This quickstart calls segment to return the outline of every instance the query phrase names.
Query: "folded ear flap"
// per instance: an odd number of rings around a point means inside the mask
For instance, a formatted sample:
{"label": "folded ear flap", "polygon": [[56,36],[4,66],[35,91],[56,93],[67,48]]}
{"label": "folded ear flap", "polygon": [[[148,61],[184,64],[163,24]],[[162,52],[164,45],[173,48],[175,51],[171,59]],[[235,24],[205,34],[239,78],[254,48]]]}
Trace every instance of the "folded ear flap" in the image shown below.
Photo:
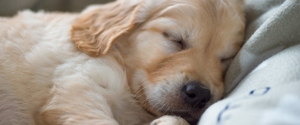
{"label": "folded ear flap", "polygon": [[75,43],[78,47],[78,48],[87,53],[91,56],[98,56],[105,55],[109,50],[117,39],[123,35],[129,32],[134,28],[135,24],[135,15],[138,11],[141,5],[138,4],[134,5],[127,5],[120,1],[115,2],[111,3],[97,7],[89,12],[82,14],[76,22],[72,26],[71,34],[71,38]]}

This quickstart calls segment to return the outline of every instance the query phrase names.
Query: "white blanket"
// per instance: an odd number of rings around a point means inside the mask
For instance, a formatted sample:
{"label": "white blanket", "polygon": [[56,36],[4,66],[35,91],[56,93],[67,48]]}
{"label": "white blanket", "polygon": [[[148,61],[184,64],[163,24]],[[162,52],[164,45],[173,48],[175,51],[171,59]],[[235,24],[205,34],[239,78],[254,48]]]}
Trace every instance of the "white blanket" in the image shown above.
{"label": "white blanket", "polygon": [[225,80],[226,86],[226,98],[214,104],[204,113],[200,120],[199,125],[300,125],[300,0],[246,0],[246,10],[245,8],[247,21],[246,38],[246,42],[228,70]]}

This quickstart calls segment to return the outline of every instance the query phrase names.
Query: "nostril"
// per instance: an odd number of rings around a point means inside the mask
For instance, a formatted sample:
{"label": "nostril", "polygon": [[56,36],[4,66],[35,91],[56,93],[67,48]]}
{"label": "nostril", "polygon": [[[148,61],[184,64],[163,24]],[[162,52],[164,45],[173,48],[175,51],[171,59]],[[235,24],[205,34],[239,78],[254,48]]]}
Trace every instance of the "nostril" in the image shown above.
{"label": "nostril", "polygon": [[190,98],[195,98],[196,96],[196,94],[188,94],[187,92],[187,96]]}
{"label": "nostril", "polygon": [[186,84],[183,89],[183,96],[186,102],[190,105],[195,108],[203,108],[210,99],[211,97],[210,92],[209,90],[202,87],[200,83],[195,82],[191,82],[191,83]]}

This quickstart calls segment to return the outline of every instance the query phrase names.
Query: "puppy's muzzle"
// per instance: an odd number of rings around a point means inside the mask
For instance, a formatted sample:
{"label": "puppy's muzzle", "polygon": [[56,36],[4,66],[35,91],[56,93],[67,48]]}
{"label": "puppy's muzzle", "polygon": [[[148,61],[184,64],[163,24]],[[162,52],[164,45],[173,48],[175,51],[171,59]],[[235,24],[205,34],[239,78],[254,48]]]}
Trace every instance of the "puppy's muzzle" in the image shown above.
{"label": "puppy's muzzle", "polygon": [[203,87],[204,86],[197,82],[190,82],[183,87],[182,91],[182,95],[187,104],[188,104],[194,108],[199,108],[199,109],[204,107],[209,100],[210,100],[211,96],[210,90],[207,89]]}

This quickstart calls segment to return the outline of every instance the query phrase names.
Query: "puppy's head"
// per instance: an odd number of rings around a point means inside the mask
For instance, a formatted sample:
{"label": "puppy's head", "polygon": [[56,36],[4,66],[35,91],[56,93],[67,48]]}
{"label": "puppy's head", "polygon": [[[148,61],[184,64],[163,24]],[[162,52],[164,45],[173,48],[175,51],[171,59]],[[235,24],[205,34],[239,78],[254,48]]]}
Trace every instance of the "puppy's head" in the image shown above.
{"label": "puppy's head", "polygon": [[129,85],[136,98],[143,107],[153,114],[158,115],[168,114],[181,116],[191,123],[195,124],[203,112],[209,105],[221,98],[223,91],[223,76],[225,71],[231,60],[239,50],[243,40],[244,28],[244,17],[242,7],[242,2],[238,0],[133,0],[121,0],[106,5],[96,6],[92,7],[82,14],[78,21],[73,24],[72,37],[78,47],[92,56],[100,56],[106,54],[113,44],[121,53],[126,66],[127,76]]}

